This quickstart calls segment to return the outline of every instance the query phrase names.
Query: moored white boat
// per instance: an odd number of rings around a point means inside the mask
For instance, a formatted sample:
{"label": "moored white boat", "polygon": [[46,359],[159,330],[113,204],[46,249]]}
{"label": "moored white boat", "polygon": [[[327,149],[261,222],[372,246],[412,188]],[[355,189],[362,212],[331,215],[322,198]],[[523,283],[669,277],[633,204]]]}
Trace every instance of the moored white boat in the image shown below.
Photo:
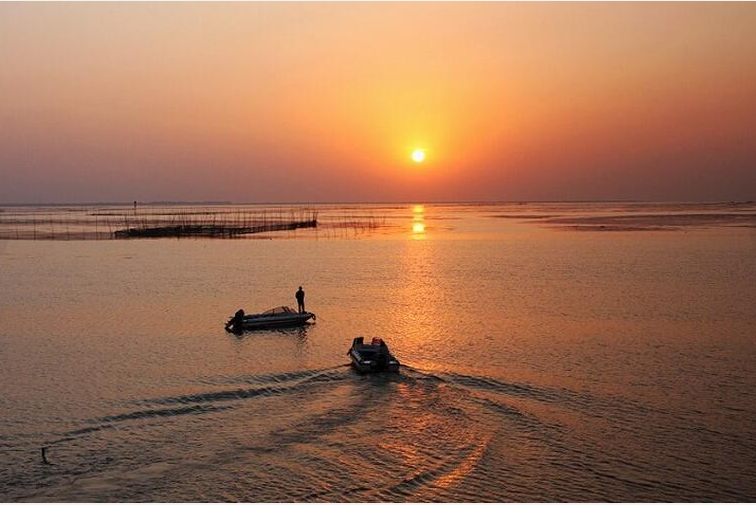
{"label": "moored white boat", "polygon": [[315,314],[310,312],[298,312],[287,306],[279,306],[258,314],[245,314],[242,310],[238,311],[226,324],[226,329],[230,331],[237,331],[258,329],[284,327],[303,325],[311,319],[315,319]]}

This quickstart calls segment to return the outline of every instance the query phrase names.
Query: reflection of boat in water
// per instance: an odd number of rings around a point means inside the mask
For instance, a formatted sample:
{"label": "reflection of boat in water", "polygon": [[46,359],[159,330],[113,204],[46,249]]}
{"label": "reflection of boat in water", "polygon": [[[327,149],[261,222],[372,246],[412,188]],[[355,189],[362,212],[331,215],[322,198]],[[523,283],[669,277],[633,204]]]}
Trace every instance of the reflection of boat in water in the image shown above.
{"label": "reflection of boat in water", "polygon": [[258,314],[246,314],[241,309],[230,319],[226,325],[226,330],[230,331],[239,332],[245,330],[299,326],[306,323],[311,319],[315,319],[315,314],[308,312],[300,313],[289,307],[285,306],[279,306]]}
{"label": "reflection of boat in water", "polygon": [[365,344],[363,337],[358,337],[353,340],[352,346],[347,353],[352,360],[352,364],[357,371],[362,372],[373,372],[386,371],[395,372],[399,370],[400,363],[390,352],[387,345],[379,338],[373,338],[371,344]]}

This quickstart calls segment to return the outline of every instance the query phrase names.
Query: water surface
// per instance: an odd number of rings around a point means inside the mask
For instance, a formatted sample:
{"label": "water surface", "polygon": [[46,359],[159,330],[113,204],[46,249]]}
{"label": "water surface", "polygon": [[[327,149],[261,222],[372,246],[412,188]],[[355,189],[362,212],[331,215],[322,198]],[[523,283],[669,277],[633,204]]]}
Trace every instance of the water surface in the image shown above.
{"label": "water surface", "polygon": [[[756,228],[751,227],[754,205],[627,204],[320,206],[320,229],[268,234],[261,240],[176,239],[0,242],[0,406],[4,415],[0,437],[0,498],[5,500],[244,501],[538,501],[755,500],[753,466],[756,461],[756,311]],[[301,283],[318,322],[305,328],[230,335],[222,324],[239,306],[250,312],[295,302],[293,293]],[[347,365],[346,349],[354,336],[383,337],[406,367],[396,376],[358,376]],[[377,215],[381,226],[347,229],[338,225],[348,215]],[[48,445],[49,466],[41,464],[39,448]]]}

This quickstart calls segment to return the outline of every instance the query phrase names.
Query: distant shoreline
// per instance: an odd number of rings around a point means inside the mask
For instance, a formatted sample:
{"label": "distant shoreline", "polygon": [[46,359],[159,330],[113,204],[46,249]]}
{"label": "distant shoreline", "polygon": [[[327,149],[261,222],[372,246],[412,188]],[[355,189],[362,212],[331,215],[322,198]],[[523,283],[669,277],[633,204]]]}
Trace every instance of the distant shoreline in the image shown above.
{"label": "distant shoreline", "polygon": [[[414,205],[418,204],[435,205],[483,205],[506,204],[583,204],[587,203],[608,204],[618,203],[631,204],[754,204],[755,200],[490,200],[468,201],[419,201],[334,201],[279,201],[257,202],[209,201],[137,201],[137,206],[158,206],[199,205],[215,206],[226,205]],[[134,200],[125,202],[82,202],[78,203],[64,202],[24,203],[0,203],[0,207],[65,207],[116,206],[133,206]]]}
{"label": "distant shoreline", "polygon": [[[94,202],[72,203],[61,202],[53,203],[48,202],[44,203],[0,203],[0,207],[57,207],[64,206],[75,207],[98,206],[134,206],[134,201],[128,202]],[[235,205],[230,201],[155,201],[143,202],[137,201],[137,205],[142,205],[159,206],[163,205],[167,206],[174,205]]]}

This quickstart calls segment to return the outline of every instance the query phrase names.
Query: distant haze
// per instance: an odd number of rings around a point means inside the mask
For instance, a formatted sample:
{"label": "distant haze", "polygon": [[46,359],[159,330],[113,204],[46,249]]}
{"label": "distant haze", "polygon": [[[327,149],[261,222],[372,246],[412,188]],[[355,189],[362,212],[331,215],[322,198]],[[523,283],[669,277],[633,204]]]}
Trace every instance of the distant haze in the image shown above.
{"label": "distant haze", "polygon": [[[4,3],[0,5],[0,203],[178,200],[289,201],[390,201],[631,199],[650,200],[756,200],[756,3],[162,3]],[[425,162],[412,163],[412,150],[425,149]]]}

